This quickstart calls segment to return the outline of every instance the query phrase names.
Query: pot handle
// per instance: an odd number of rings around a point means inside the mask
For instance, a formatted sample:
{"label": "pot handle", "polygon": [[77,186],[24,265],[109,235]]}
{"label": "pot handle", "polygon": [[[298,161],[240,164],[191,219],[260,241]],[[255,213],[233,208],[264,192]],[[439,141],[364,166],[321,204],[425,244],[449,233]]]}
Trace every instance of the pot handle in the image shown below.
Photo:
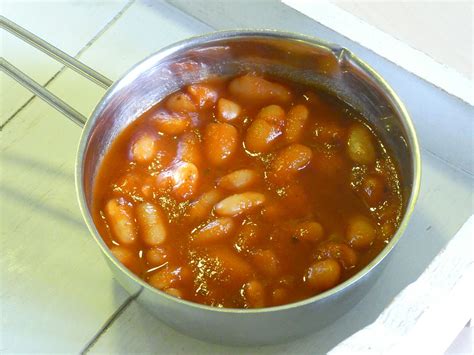
{"label": "pot handle", "polygon": [[[114,82],[56,47],[38,37],[15,23],[0,15],[0,27],[8,31],[14,35],[35,47],[100,86],[107,90]],[[55,108],[81,127],[83,127],[87,118],[33,79],[14,66],[2,57],[0,60],[0,67],[4,72],[26,88]]]}

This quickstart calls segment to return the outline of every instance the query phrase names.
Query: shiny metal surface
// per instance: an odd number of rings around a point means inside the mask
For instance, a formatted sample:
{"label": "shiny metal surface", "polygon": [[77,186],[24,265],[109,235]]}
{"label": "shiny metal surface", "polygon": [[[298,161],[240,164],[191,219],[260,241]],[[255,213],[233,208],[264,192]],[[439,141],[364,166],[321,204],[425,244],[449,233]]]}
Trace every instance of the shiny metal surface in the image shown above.
{"label": "shiny metal surface", "polygon": [[96,71],[47,42],[5,17],[0,15],[0,27],[4,29],[38,49],[77,72],[98,85],[106,89],[112,85],[112,81]]}
{"label": "shiny metal surface", "polygon": [[[345,49],[297,34],[266,31],[233,31],[214,33],[180,42],[162,50],[139,63],[109,89],[86,124],[79,145],[76,164],[76,184],[79,202],[85,221],[101,249],[116,279],[131,293],[138,293],[137,301],[144,305],[160,319],[178,330],[195,337],[214,342],[242,345],[282,342],[304,335],[321,328],[332,322],[358,302],[371,286],[382,269],[384,261],[403,233],[414,208],[420,185],[420,154],[417,139],[410,117],[394,92],[376,72]],[[397,233],[383,251],[368,265],[355,276],[334,288],[312,298],[284,306],[250,310],[213,308],[174,298],[148,285],[123,266],[113,257],[94,226],[91,213],[94,178],[104,155],[117,134],[138,116],[164,97],[184,85],[217,75],[234,75],[246,71],[257,71],[319,87],[331,92],[361,111],[391,148],[400,165],[405,197],[404,216]]]}
{"label": "shiny metal surface", "polygon": [[0,69],[23,86],[42,99],[60,112],[62,113],[79,126],[83,127],[87,119],[86,117],[41,85],[3,58],[0,58]]}

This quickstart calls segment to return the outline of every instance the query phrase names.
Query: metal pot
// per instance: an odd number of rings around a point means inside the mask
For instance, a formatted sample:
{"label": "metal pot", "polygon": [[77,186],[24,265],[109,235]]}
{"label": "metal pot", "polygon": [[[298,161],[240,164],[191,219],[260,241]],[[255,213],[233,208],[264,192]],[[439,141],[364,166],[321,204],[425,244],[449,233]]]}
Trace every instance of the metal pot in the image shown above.
{"label": "metal pot", "polygon": [[[361,300],[379,275],[387,256],[403,234],[412,213],[419,190],[420,180],[420,153],[414,128],[405,108],[388,84],[370,67],[345,49],[316,39],[297,34],[272,31],[239,31],[213,33],[188,39],[165,48],[137,64],[109,88],[84,126],[77,154],[76,169],[76,183],[78,199],[84,220],[118,282],[143,305],[158,318],[177,330],[194,337],[213,342],[241,345],[267,344],[287,341],[320,329],[333,322]],[[109,250],[96,229],[91,214],[94,179],[105,154],[117,135],[142,113],[170,93],[187,84],[218,75],[233,75],[247,71],[256,71],[322,88],[335,94],[361,112],[369,121],[390,148],[399,163],[404,195],[404,216],[396,234],[382,252],[368,265],[353,277],[334,288],[311,298],[283,306],[259,309],[227,309],[210,307],[175,298],[150,286],[119,263]],[[107,79],[31,34],[2,18],[2,26],[82,73],[107,86]],[[77,121],[84,120],[79,114],[29,79],[2,60],[2,68],[33,91]]]}

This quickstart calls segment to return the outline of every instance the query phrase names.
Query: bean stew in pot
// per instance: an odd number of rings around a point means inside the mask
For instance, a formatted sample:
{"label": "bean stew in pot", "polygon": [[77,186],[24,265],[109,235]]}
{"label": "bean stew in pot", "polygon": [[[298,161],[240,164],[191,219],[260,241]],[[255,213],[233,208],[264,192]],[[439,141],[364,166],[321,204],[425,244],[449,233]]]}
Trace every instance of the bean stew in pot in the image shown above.
{"label": "bean stew in pot", "polygon": [[175,297],[215,307],[248,308],[270,307],[295,302],[321,293],[346,280],[366,266],[384,247],[396,231],[402,215],[401,183],[397,164],[386,146],[358,112],[332,95],[301,85],[249,73],[238,77],[215,79],[187,86],[165,98],[136,120],[119,135],[105,156],[95,181],[93,215],[98,230],[116,258],[134,273],[151,285]]}

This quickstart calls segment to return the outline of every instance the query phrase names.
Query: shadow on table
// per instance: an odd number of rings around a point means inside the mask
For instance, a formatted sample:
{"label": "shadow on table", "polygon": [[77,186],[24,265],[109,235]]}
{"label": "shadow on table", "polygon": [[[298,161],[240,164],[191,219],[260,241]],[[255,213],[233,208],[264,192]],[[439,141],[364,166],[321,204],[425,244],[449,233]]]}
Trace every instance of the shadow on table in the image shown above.
{"label": "shadow on table", "polygon": [[2,197],[2,199],[6,197],[14,200],[20,203],[26,207],[25,212],[28,210],[45,215],[46,218],[60,220],[74,226],[78,228],[84,229],[85,225],[80,218],[76,218],[63,209],[57,208],[50,206],[44,201],[24,195],[20,192],[16,190],[12,189],[7,186],[0,186],[0,194]]}
{"label": "shadow on table", "polygon": [[74,174],[65,172],[51,165],[45,164],[47,163],[37,161],[25,156],[21,156],[17,154],[14,155],[8,152],[2,152],[2,155],[0,157],[0,167],[5,168],[9,165],[16,165],[22,168],[29,169],[33,169],[38,170],[52,176],[57,176],[71,181],[71,184],[74,184]]}

